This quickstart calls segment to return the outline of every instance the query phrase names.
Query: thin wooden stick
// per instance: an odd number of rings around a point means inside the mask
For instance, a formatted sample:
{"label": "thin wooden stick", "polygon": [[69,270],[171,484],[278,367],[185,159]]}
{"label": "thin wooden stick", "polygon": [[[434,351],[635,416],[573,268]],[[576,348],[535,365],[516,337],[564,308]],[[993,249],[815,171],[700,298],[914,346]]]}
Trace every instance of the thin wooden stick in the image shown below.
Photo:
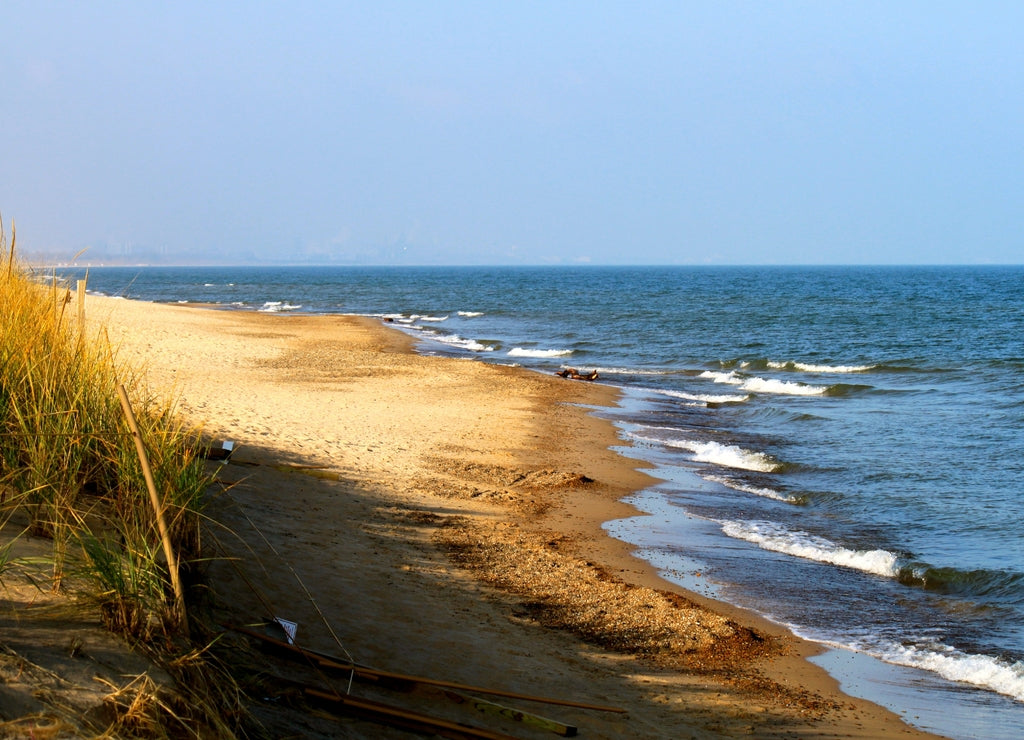
{"label": "thin wooden stick", "polygon": [[[16,239],[16,226],[12,220],[11,238],[9,252],[9,257],[7,275],[8,279],[10,279],[12,275],[15,251]],[[2,223],[0,223],[0,230],[2,230]]]}
{"label": "thin wooden stick", "polygon": [[175,609],[180,628],[187,633],[188,629],[184,596],[177,564],[163,512],[162,504],[154,482],[146,450],[126,391],[123,384],[118,384],[118,394],[134,440],[161,538],[164,552],[168,565],[172,587],[175,595]]}
{"label": "thin wooden stick", "polygon": [[315,667],[327,671],[336,671],[346,674],[352,672],[366,677],[392,679],[406,682],[485,694],[560,706],[624,714],[626,710],[621,708],[539,696],[469,685],[443,680],[384,671],[341,661],[311,650],[279,640],[256,631],[237,625],[227,625],[228,629],[259,640],[276,649],[306,661]]}
{"label": "thin wooden stick", "polygon": [[547,718],[534,713],[512,708],[484,699],[450,690],[444,690],[445,695],[451,699],[461,704],[467,704],[478,711],[487,714],[518,722],[552,732],[563,737],[575,737],[579,731],[577,727],[560,721]]}
{"label": "thin wooden stick", "polygon": [[304,692],[307,697],[332,704],[353,714],[396,727],[434,734],[442,737],[458,739],[507,740],[515,740],[512,736],[443,719],[367,699],[362,699],[324,691],[314,687],[304,687]]}
{"label": "thin wooden stick", "polygon": [[87,286],[87,279],[77,280],[77,290],[76,290],[78,314],[78,329],[80,338],[84,337],[85,333],[85,298]]}

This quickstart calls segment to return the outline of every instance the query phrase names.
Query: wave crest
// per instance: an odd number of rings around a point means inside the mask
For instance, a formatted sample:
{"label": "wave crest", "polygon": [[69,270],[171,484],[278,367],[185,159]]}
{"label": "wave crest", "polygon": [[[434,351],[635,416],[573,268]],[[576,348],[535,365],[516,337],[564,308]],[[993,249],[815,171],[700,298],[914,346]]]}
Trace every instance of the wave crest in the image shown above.
{"label": "wave crest", "polygon": [[797,382],[758,378],[754,377],[741,383],[740,388],[751,392],[784,395],[799,395],[803,396],[824,395],[828,392],[828,388],[824,386],[815,386]]}
{"label": "wave crest", "polygon": [[885,577],[895,578],[898,574],[898,555],[885,550],[853,550],[839,545],[827,539],[804,532],[788,530],[774,523],[765,521],[724,521],[721,528],[726,535],[756,544],[764,549],[829,564],[850,568]]}
{"label": "wave crest", "polygon": [[489,352],[494,350],[494,347],[482,343],[476,340],[461,337],[458,335],[434,335],[430,337],[435,341],[454,346],[474,352]]}
{"label": "wave crest", "polygon": [[745,377],[733,371],[728,372],[712,371],[708,370],[701,373],[698,377],[711,380],[716,383],[736,385],[742,390],[757,393],[784,395],[825,395],[830,389],[826,386],[817,386],[797,382],[755,377]]}
{"label": "wave crest", "polygon": [[728,488],[742,492],[787,503],[795,504],[800,502],[799,498],[765,487],[752,486],[723,476],[709,475],[704,475],[703,478],[708,481],[718,483]]}
{"label": "wave crest", "polygon": [[259,310],[261,312],[274,313],[300,310],[303,305],[293,305],[286,301],[266,301]]}
{"label": "wave crest", "polygon": [[760,472],[777,472],[783,468],[781,464],[765,453],[752,451],[733,445],[726,445],[712,441],[703,442],[690,440],[669,439],[665,440],[656,440],[667,446],[692,452],[694,461],[716,464],[720,466]]}
{"label": "wave crest", "polygon": [[811,373],[834,374],[865,373],[876,369],[877,365],[837,365],[815,364],[804,363],[792,361],[779,362],[773,361],[767,361],[767,367],[773,369],[798,371]]}
{"label": "wave crest", "polygon": [[568,356],[573,354],[573,350],[561,349],[532,349],[516,347],[508,351],[508,356],[517,357],[542,358],[551,358]]}
{"label": "wave crest", "polygon": [[746,394],[742,395],[730,394],[693,394],[679,391],[661,390],[656,390],[658,394],[690,401],[694,401],[701,402],[705,404],[713,403],[717,404],[732,403],[742,403],[748,401],[750,396]]}
{"label": "wave crest", "polygon": [[866,651],[888,662],[934,672],[949,680],[978,686],[1013,698],[1024,702],[1024,663],[1018,661],[1011,663],[1003,659],[991,656],[968,654],[944,645],[935,645],[924,648],[893,643],[884,649]]}

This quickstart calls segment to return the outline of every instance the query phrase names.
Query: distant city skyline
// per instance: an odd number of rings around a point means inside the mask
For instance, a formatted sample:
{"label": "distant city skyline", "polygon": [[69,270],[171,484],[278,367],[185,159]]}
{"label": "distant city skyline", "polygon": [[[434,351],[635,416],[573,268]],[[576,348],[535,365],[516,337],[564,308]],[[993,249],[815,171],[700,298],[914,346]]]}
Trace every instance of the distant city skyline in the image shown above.
{"label": "distant city skyline", "polygon": [[5,114],[0,119],[0,214],[7,229],[17,223],[19,252],[51,261],[90,263],[138,258],[165,264],[680,264],[1018,264],[1024,261],[1024,46],[1019,41],[1024,5],[1002,2],[562,3],[221,3],[15,2],[5,3],[0,68]]}
{"label": "distant city skyline", "polygon": [[253,252],[236,251],[225,256],[198,249],[193,250],[171,247],[167,245],[153,246],[128,242],[119,244],[96,242],[69,255],[60,251],[16,249],[18,256],[29,264],[69,266],[137,266],[152,265],[156,266],[247,265],[346,265],[419,264],[400,259],[401,246],[376,248],[368,247],[361,252],[329,253],[297,249],[260,255]]}

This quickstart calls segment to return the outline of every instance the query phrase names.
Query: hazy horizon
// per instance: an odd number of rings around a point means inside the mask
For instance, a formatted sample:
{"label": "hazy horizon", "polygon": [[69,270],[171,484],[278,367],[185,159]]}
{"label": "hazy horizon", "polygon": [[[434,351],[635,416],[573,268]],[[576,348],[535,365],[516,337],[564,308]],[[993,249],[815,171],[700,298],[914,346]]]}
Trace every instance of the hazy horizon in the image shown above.
{"label": "hazy horizon", "polygon": [[886,265],[1021,264],[1024,181],[1024,44],[1018,43],[1024,6],[1012,3],[882,2],[472,4],[463,2],[138,4],[15,1],[4,5],[5,41],[0,48],[5,114],[0,121],[0,215],[8,232],[16,222],[19,252],[53,261],[106,262],[113,260],[168,264],[538,265]]}

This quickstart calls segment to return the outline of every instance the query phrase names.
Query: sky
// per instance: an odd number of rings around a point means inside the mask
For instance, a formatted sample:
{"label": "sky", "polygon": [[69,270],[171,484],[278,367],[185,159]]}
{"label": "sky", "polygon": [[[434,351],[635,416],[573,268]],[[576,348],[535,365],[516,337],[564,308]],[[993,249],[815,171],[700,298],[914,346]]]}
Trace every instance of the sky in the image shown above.
{"label": "sky", "polygon": [[916,1],[698,2],[388,2],[62,2],[5,0],[0,13],[0,211],[6,232],[16,223],[18,250],[89,262],[112,257],[175,263],[504,264],[1020,264],[1024,258],[1024,3]]}

